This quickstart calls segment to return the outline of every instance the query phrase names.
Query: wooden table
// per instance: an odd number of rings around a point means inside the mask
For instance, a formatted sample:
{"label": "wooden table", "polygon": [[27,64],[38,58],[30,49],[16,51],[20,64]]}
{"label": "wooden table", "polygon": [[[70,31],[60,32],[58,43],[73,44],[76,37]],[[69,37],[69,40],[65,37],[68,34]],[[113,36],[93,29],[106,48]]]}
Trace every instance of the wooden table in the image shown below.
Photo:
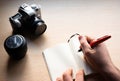
{"label": "wooden table", "polygon": [[[106,41],[106,44],[110,53],[112,60],[117,67],[120,68],[120,49],[119,45],[120,37],[120,4],[119,6],[120,1],[110,0],[68,0],[35,0],[37,1],[29,0],[3,0],[1,1],[0,2],[0,50],[0,81],[50,81],[50,80],[47,68],[42,55],[42,50],[55,45],[62,42],[66,42],[72,34],[77,33],[84,35],[92,36],[97,38],[106,34],[109,34],[113,36],[110,40]],[[8,55],[5,50],[3,45],[6,38],[11,35],[12,31],[12,28],[9,22],[9,17],[17,13],[18,8],[22,3],[26,3],[30,4],[34,3],[41,6],[42,19],[46,22],[47,26],[48,27],[46,32],[41,36],[36,39],[32,40],[27,39],[28,44],[28,48],[27,55],[22,60],[15,62],[17,61],[10,60]]]}

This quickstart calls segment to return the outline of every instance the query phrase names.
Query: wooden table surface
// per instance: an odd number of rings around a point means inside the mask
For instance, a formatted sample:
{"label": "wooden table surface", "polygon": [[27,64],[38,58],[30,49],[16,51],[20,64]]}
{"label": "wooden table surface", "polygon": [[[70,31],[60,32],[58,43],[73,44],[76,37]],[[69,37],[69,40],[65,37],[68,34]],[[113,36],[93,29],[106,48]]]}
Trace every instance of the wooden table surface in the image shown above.
{"label": "wooden table surface", "polygon": [[[120,42],[120,4],[119,6],[120,1],[118,0],[1,0],[0,3],[0,81],[50,81],[50,79],[47,68],[42,55],[42,50],[55,45],[62,42],[66,42],[72,34],[77,33],[81,34],[82,35],[86,35],[94,37],[99,37],[108,34],[112,35],[111,39],[105,42],[107,46],[110,53],[110,55],[114,64],[120,69],[120,46],[119,48]],[[9,22],[9,17],[17,13],[18,8],[22,3],[32,4],[34,3],[41,6],[42,19],[46,22],[47,26],[47,29],[45,33],[41,36],[36,39],[33,40],[27,39],[28,44],[28,48],[27,55],[22,60],[15,62],[17,61],[10,60],[8,55],[5,50],[3,45],[6,38],[11,35],[12,31],[12,28]]]}

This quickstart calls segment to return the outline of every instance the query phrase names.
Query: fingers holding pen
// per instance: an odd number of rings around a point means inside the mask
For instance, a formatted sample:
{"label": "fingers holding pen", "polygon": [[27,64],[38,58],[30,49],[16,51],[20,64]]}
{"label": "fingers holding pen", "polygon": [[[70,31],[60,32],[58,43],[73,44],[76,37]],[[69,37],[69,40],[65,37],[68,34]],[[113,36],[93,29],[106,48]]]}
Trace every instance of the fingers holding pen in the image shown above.
{"label": "fingers holding pen", "polygon": [[[89,45],[88,40],[91,41],[93,40],[87,37],[87,38],[85,36],[79,36],[79,40],[81,44],[81,47],[84,54],[88,55],[91,50],[92,49],[91,46]],[[87,39],[89,39],[87,40]]]}

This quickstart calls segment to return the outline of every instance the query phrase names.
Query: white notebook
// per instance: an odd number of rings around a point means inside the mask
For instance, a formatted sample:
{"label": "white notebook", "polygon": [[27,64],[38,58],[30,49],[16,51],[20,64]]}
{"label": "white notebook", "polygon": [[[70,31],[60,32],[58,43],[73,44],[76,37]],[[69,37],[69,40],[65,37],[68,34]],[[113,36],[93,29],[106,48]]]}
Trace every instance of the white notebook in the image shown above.
{"label": "white notebook", "polygon": [[75,77],[76,71],[81,70],[79,69],[83,69],[85,73],[85,75],[91,74],[93,72],[92,70],[86,62],[85,60],[82,52],[78,52],[80,45],[80,43],[78,39],[78,35],[75,35],[71,37],[69,41],[69,42],[59,44],[53,47],[45,49],[43,52],[43,55],[48,68],[49,73],[52,81],[56,81],[56,78],[61,76],[63,73],[64,72],[69,68],[73,68],[73,77]]}

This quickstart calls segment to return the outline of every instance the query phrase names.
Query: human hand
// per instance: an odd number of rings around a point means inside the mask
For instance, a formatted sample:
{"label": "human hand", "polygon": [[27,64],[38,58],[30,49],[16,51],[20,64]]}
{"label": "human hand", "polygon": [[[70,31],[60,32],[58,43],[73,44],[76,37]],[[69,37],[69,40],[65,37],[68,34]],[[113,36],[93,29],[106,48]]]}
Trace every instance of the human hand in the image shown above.
{"label": "human hand", "polygon": [[[69,69],[65,71],[62,76],[57,78],[56,81],[73,81],[72,74],[73,74],[73,70],[71,69]],[[84,81],[84,74],[83,70],[81,70],[76,73],[75,81]]]}
{"label": "human hand", "polygon": [[86,37],[84,36],[80,36],[79,38],[81,45],[82,50],[84,54],[86,60],[91,66],[92,67],[98,72],[102,75],[104,76],[107,81],[120,81],[120,71],[119,69],[115,67],[110,58],[109,53],[104,43],[102,43],[93,48],[91,48],[91,45],[90,47],[89,42],[94,41],[92,40],[96,40],[92,38],[87,36]]}
{"label": "human hand", "polygon": [[90,47],[89,42],[94,41],[92,40],[96,40],[92,38],[87,36],[86,37],[84,36],[80,36],[79,38],[81,45],[82,50],[84,54],[86,60],[91,66],[92,67],[97,71],[100,72],[102,72],[109,69],[109,67],[112,67],[113,65],[113,64],[110,58],[109,53],[104,43],[102,43],[93,48],[91,48],[91,45]]}

